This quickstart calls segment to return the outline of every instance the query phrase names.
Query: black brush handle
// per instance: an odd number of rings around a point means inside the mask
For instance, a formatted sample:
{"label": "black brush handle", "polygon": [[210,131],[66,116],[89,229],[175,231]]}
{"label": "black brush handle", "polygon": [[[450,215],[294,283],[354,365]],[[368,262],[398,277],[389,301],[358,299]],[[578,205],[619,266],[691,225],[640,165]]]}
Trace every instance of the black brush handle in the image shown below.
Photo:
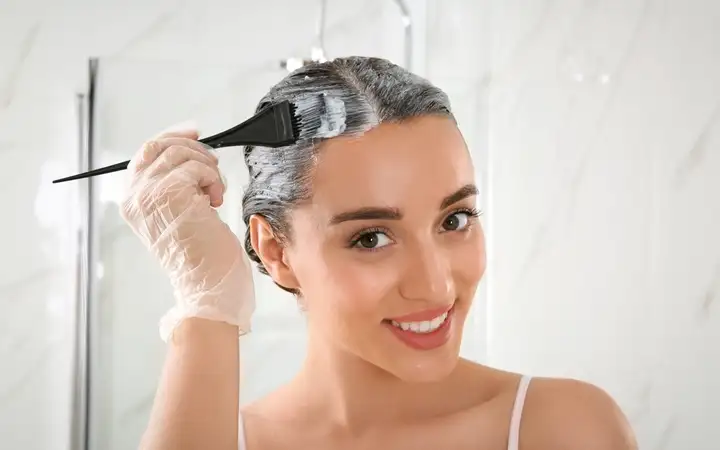
{"label": "black brush handle", "polygon": [[[91,170],[86,172],[63,178],[52,181],[53,184],[82,179],[105,174],[126,170],[130,164],[131,160],[127,160],[127,161],[116,163],[112,165],[96,169]],[[198,142],[205,143],[216,136],[211,136],[213,137],[198,140],[200,141]]]}
{"label": "black brush handle", "polygon": [[129,160],[122,162],[118,163],[108,166],[92,170],[79,174],[55,180],[52,182],[53,184],[58,183],[80,179],[87,178],[95,176],[126,170],[129,165],[131,161]]}

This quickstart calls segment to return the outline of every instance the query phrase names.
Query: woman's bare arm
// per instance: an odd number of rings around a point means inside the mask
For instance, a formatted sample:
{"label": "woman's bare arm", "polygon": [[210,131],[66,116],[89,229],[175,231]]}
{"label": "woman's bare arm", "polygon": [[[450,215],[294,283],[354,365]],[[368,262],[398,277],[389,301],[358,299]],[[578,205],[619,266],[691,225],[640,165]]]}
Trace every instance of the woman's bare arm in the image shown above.
{"label": "woman's bare arm", "polygon": [[197,130],[167,132],[143,145],[129,165],[130,181],[120,207],[122,217],[160,263],[172,284],[175,304],[160,320],[161,337],[168,342],[167,354],[147,430],[140,448],[152,450],[211,449],[215,450],[238,449],[239,333],[248,329],[254,306],[254,292],[251,267],[238,238],[222,220],[215,208],[222,205],[225,188],[215,155],[197,140]]}
{"label": "woman's bare arm", "polygon": [[147,430],[143,438],[140,448],[145,450],[182,450],[189,449],[238,450],[239,368],[239,350],[238,327],[224,323],[195,318],[189,318],[179,325],[168,345],[168,350]]}

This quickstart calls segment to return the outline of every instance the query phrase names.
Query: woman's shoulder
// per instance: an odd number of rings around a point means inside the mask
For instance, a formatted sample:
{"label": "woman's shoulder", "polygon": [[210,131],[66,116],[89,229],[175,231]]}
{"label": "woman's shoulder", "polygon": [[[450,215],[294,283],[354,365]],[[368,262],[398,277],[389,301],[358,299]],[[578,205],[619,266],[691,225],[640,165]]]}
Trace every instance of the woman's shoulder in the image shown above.
{"label": "woman's shoulder", "polygon": [[[564,449],[581,450],[637,450],[636,441],[625,417],[616,403],[607,392],[592,384],[574,379],[560,378],[530,377],[517,373],[503,371],[475,363],[466,362],[468,374],[465,379],[474,378],[479,387],[490,388],[490,396],[504,413],[520,414],[520,440],[523,450],[560,450]],[[515,402],[523,401],[521,407],[516,408]]]}
{"label": "woman's shoulder", "polygon": [[637,444],[626,418],[614,400],[602,389],[592,384],[574,379],[550,378],[533,378],[527,390],[522,416],[521,439],[533,445],[524,448],[531,450],[560,449],[588,450],[595,449],[622,450],[637,450]]}

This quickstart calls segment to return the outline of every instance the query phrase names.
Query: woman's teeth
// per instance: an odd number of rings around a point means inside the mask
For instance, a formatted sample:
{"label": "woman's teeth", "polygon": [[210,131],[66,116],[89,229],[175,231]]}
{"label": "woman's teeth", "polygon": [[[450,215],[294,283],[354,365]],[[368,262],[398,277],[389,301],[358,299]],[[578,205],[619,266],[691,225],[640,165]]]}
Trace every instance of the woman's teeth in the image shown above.
{"label": "woman's teeth", "polygon": [[446,320],[448,316],[448,312],[446,312],[441,315],[429,321],[413,322],[403,322],[391,321],[391,324],[396,327],[400,328],[405,331],[409,331],[417,333],[430,333],[438,329]]}

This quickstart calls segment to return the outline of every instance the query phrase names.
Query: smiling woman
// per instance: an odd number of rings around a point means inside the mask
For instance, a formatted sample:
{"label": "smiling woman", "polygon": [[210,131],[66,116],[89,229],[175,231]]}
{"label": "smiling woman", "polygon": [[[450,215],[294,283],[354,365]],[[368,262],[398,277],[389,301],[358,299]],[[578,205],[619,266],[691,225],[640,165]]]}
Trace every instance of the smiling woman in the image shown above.
{"label": "smiling woman", "polygon": [[[334,136],[308,135],[300,143],[279,150],[247,147],[245,155],[251,181],[244,198],[244,216],[247,226],[245,247],[252,260],[281,287],[295,294],[306,310],[310,335],[305,367],[289,385],[243,410],[241,448],[347,448],[360,439],[369,448],[460,448],[517,449],[529,378],[489,368],[458,358],[463,327],[477,287],[485,271],[485,244],[476,203],[478,194],[470,154],[453,117],[447,96],[432,84],[384,60],[369,58],[345,58],[300,69],[272,88],[259,105],[311,95],[340,100],[342,108],[317,108],[335,123],[341,110],[343,129]],[[596,445],[598,439],[613,440],[612,445],[592,448],[631,448],[631,438],[625,438],[622,415],[615,416],[614,403],[595,387],[569,381],[536,379],[530,388],[522,448],[584,448],[583,440]],[[549,403],[548,393],[561,397],[595,399],[595,403],[568,404],[556,423],[537,428]],[[578,418],[586,434],[574,437],[564,428]],[[590,408],[585,416],[576,412]]]}
{"label": "smiling woman", "polygon": [[[257,109],[281,100],[312,107],[323,127],[304,127],[296,144],[280,148],[247,147],[244,154],[251,181],[244,195],[243,214],[247,229],[244,248],[253,261],[282,288],[295,294],[308,316],[308,350],[304,366],[291,382],[237,413],[237,331],[192,320],[178,328],[177,340],[171,345],[146,442],[150,448],[172,448],[192,442],[202,448],[231,448],[237,440],[240,449],[340,449],[349,448],[410,449],[427,448],[513,450],[576,449],[634,449],[633,438],[615,404],[603,391],[585,383],[556,379],[537,379],[493,369],[458,357],[464,324],[486,265],[484,232],[478,219],[477,194],[471,157],[445,94],[428,82],[387,61],[374,58],[351,57],[308,66],[293,73],[270,90]],[[241,303],[249,294],[235,294],[236,285],[251,283],[234,270],[211,271],[223,264],[234,267],[234,248],[228,235],[208,211],[221,203],[223,189],[209,173],[194,190],[208,193],[202,219],[214,227],[209,233],[192,226],[182,236],[184,246],[214,243],[203,255],[204,270],[219,276],[216,285],[231,284],[221,297],[215,288],[208,304],[203,293],[207,280],[199,280],[193,295],[212,309],[218,300]],[[203,154],[194,159],[216,169],[218,162]],[[202,251],[183,252],[180,264]],[[181,278],[192,280],[198,271],[193,269]]]}
{"label": "smiling woman", "polygon": [[[361,136],[342,136],[324,142],[313,158],[308,199],[271,212],[286,221],[281,237],[272,224],[279,222],[258,214],[251,216],[248,229],[250,243],[267,271],[277,283],[297,293],[306,311],[310,332],[309,359],[325,360],[337,351],[356,357],[407,381],[433,381],[447,376],[456,366],[464,322],[485,266],[483,233],[477,220],[474,171],[467,148],[453,120],[446,116],[398,117],[402,122],[386,121]],[[411,330],[388,333],[384,320],[424,311],[442,310],[429,319],[439,316],[452,308],[450,326],[422,336]],[[408,342],[429,348],[424,352],[408,351]],[[261,189],[268,196],[272,185]]]}

